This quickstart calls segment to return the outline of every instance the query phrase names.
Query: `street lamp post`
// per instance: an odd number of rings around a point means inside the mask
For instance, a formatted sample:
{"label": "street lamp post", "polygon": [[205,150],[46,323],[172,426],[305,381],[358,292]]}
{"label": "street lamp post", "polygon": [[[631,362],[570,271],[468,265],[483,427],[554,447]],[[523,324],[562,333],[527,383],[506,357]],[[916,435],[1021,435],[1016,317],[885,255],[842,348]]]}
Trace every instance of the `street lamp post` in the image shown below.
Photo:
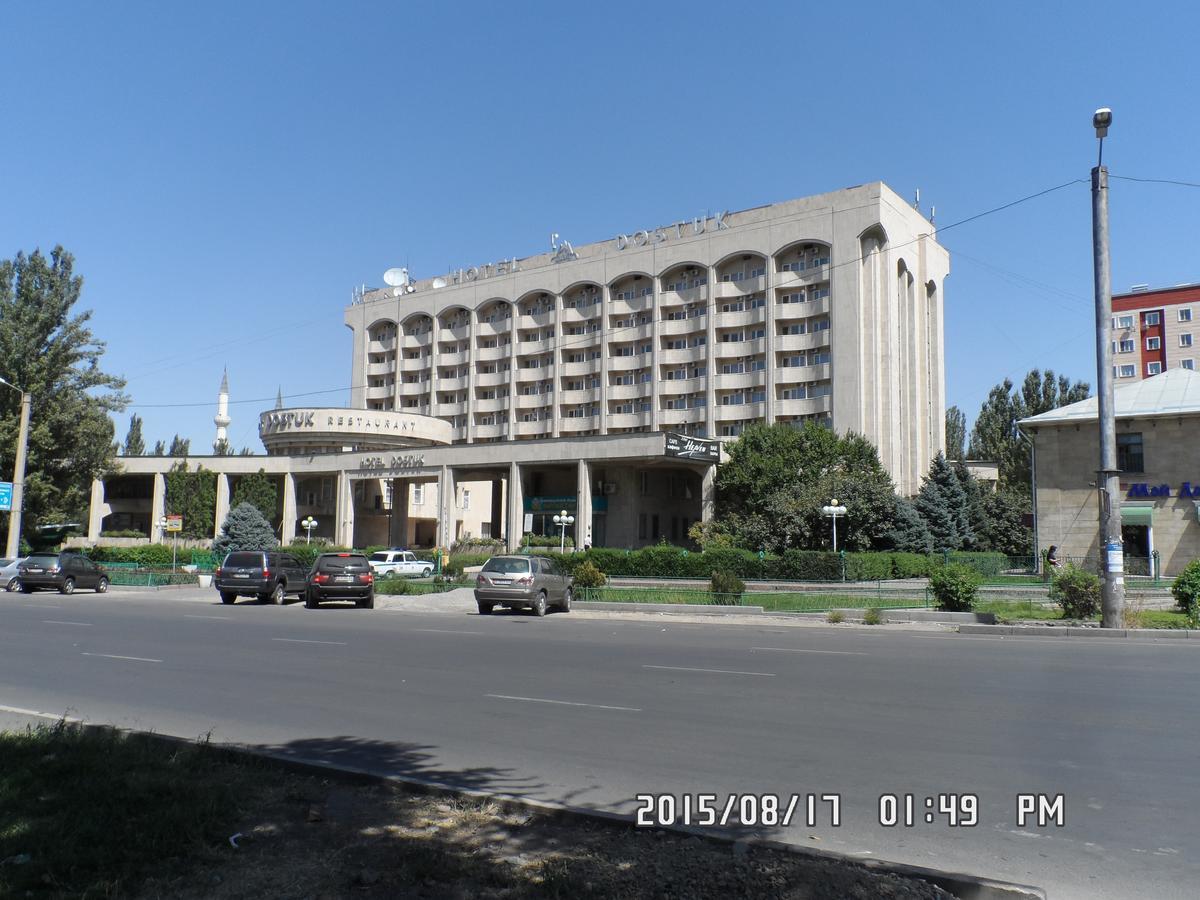
{"label": "street lamp post", "polygon": [[311,517],[311,514],[299,523],[306,531],[306,545],[311,544],[311,532],[318,525],[318,521]]}
{"label": "street lamp post", "polygon": [[1099,144],[1098,164],[1091,172],[1093,229],[1095,313],[1097,361],[1098,434],[1100,449],[1100,466],[1097,479],[1099,515],[1099,536],[1102,576],[1101,590],[1102,616],[1101,627],[1108,628],[1123,628],[1124,597],[1123,556],[1119,472],[1117,465],[1111,335],[1112,318],[1108,216],[1108,171],[1102,164],[1103,140],[1112,121],[1112,110],[1103,107],[1094,113],[1093,122]]}
{"label": "street lamp post", "polygon": [[[177,544],[178,532],[172,530],[173,544],[173,550],[172,573],[176,573],[177,551]],[[159,521],[160,532],[164,532],[168,527],[169,522],[167,516],[162,516]]]}
{"label": "street lamp post", "polygon": [[830,505],[822,507],[823,514],[832,518],[832,527],[833,551],[837,552],[837,537],[836,522],[839,515],[844,516],[847,512],[847,508],[839,503],[836,498],[832,500]]}
{"label": "street lamp post", "polygon": [[565,553],[565,532],[568,526],[575,524],[575,517],[568,514],[566,510],[562,510],[560,514],[556,514],[553,518],[553,522],[561,528],[560,547],[560,554]]}
{"label": "street lamp post", "polygon": [[12,493],[12,507],[10,515],[6,554],[10,559],[18,556],[21,533],[23,505],[23,494],[31,405],[31,395],[0,376],[0,383],[21,393],[21,406],[18,442],[14,470]]}

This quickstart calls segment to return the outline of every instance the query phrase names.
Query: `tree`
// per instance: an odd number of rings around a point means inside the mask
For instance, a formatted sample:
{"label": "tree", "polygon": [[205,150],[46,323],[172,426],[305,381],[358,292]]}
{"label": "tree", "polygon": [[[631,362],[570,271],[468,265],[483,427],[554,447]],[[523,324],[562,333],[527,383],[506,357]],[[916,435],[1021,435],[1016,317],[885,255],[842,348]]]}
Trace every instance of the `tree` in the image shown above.
{"label": "tree", "polygon": [[1031,503],[1028,495],[1011,489],[1001,489],[985,495],[983,502],[984,524],[982,531],[977,537],[981,549],[1003,553],[1010,556],[1033,556],[1031,529],[1025,524],[1026,518],[1031,512]]}
{"label": "tree", "polygon": [[152,455],[157,456],[164,456],[166,448],[164,441],[158,440],[155,444]]}
{"label": "tree", "polygon": [[167,455],[173,457],[184,457],[188,456],[190,447],[190,439],[185,439],[176,434],[173,438]]}
{"label": "tree", "polygon": [[222,557],[229,552],[244,550],[268,550],[276,547],[277,543],[271,526],[255,506],[249,503],[242,503],[232,508],[222,525],[221,534],[213,541],[213,552]]}
{"label": "tree", "polygon": [[129,427],[124,443],[123,451],[125,456],[141,456],[145,454],[145,445],[142,434],[142,418],[136,414],[132,414]]}
{"label": "tree", "polygon": [[210,536],[215,516],[216,502],[216,474],[199,466],[195,472],[188,471],[186,460],[181,460],[168,471],[165,477],[166,496],[165,501],[165,512],[183,516],[182,536],[201,539]]}
{"label": "tree", "polygon": [[240,478],[235,485],[233,492],[232,504],[236,506],[245,503],[253,505],[263,516],[268,521],[272,521],[276,513],[277,493],[276,486],[261,468],[257,473],[253,473]]}
{"label": "tree", "polygon": [[218,456],[234,456],[234,449],[227,439],[220,439],[213,442],[213,455]]}
{"label": "tree", "polygon": [[1088,383],[1076,381],[1072,384],[1066,376],[1058,376],[1051,370],[1034,369],[1027,374],[1019,391],[1013,389],[1013,382],[1008,379],[992,388],[977,417],[971,435],[968,454],[973,459],[999,462],[999,478],[1001,487],[1029,495],[1030,489],[1031,455],[1028,441],[1019,435],[1016,424],[1021,419],[1040,414],[1087,398],[1090,390]]}
{"label": "tree", "polygon": [[950,406],[945,413],[946,454],[948,460],[961,461],[964,457],[964,447],[966,439],[966,422],[964,413],[956,406]]}
{"label": "tree", "polygon": [[933,540],[933,549],[939,551],[955,551],[971,545],[974,538],[970,525],[967,498],[958,476],[940,451],[932,462],[928,473],[914,502],[914,506],[924,520]]}
{"label": "tree", "polygon": [[896,497],[892,527],[886,537],[885,544],[891,549],[902,552],[927,554],[933,551],[933,538],[924,520],[911,501],[902,497]]}
{"label": "tree", "polygon": [[[73,273],[73,257],[58,245],[47,258],[39,251],[0,261],[0,376],[32,395],[31,418],[27,449],[23,509],[26,531],[43,522],[86,521],[92,480],[113,471],[115,428],[110,414],[121,412],[128,402],[123,378],[105,373],[99,366],[106,346],[88,328],[91,311],[75,312],[84,280]],[[0,472],[13,472],[19,427],[20,396],[13,390],[0,390]]]}

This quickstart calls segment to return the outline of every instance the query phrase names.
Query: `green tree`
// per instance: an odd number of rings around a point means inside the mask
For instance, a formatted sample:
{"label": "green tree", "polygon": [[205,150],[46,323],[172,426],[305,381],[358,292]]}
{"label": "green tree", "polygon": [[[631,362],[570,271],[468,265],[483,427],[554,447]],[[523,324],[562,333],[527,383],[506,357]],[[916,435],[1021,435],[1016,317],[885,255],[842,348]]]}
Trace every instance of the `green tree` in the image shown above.
{"label": "green tree", "polygon": [[242,550],[265,550],[272,549],[278,545],[271,526],[255,506],[249,503],[242,503],[232,508],[222,525],[221,532],[213,543],[213,552],[221,557],[230,552]]}
{"label": "green tree", "polygon": [[158,440],[155,444],[152,455],[157,456],[164,456],[166,449],[164,441]]}
{"label": "green tree", "polygon": [[234,456],[234,449],[227,439],[220,439],[213,442],[213,456]]}
{"label": "green tree", "polygon": [[960,461],[964,459],[964,447],[966,439],[966,421],[964,413],[956,406],[949,406],[945,414],[946,458],[953,461]]}
{"label": "green tree", "polygon": [[173,457],[188,457],[190,448],[190,439],[181,438],[177,433],[173,438],[169,449],[167,455]]}
{"label": "green tree", "polygon": [[258,472],[244,476],[238,480],[234,488],[232,502],[234,506],[248,503],[254,506],[267,521],[272,521],[276,513],[277,495],[277,490],[273,481],[266,474],[261,468]]}
{"label": "green tree", "polygon": [[925,522],[932,537],[934,549],[938,551],[955,551],[971,545],[974,539],[970,524],[968,500],[958,476],[940,451],[931,464],[930,469],[914,502],[915,507]]}
{"label": "green tree", "polygon": [[992,492],[987,492],[983,499],[983,524],[981,532],[976,536],[979,549],[1003,553],[1010,556],[1033,556],[1032,529],[1024,523],[1031,512],[1031,501],[1027,494],[1005,488]]}
{"label": "green tree", "polygon": [[136,414],[132,414],[128,431],[124,441],[123,452],[125,456],[141,456],[145,454],[145,445],[142,433],[142,418]]}
{"label": "green tree", "polygon": [[1027,374],[1019,390],[1014,390],[1012,381],[1008,379],[992,388],[976,419],[971,435],[968,456],[973,459],[999,462],[1000,486],[1029,495],[1030,490],[1031,456],[1029,442],[1018,434],[1016,423],[1021,419],[1040,414],[1087,398],[1090,390],[1087,383],[1077,381],[1073,383],[1065,376],[1057,375],[1051,370],[1034,369]]}
{"label": "green tree", "polygon": [[165,507],[167,513],[182,515],[183,521],[182,536],[200,539],[207,538],[212,532],[216,506],[216,475],[200,466],[194,471],[188,471],[187,462],[182,459],[168,471],[165,477],[166,496]]}
{"label": "green tree", "polygon": [[933,552],[933,540],[925,521],[909,499],[896,496],[893,520],[893,524],[886,537],[885,544],[888,548],[901,552],[919,553],[923,554]]}
{"label": "green tree", "polygon": [[[90,311],[76,312],[84,280],[73,273],[73,256],[57,246],[48,258],[36,249],[29,257],[19,252],[13,260],[0,260],[0,376],[32,395],[31,416],[27,450],[23,508],[26,531],[39,524],[69,520],[86,521],[92,480],[113,471],[115,432],[111,414],[122,411],[128,402],[122,378],[107,374],[99,367],[106,347],[89,329]],[[14,390],[0,390],[0,472],[13,472],[19,427],[20,396]]]}

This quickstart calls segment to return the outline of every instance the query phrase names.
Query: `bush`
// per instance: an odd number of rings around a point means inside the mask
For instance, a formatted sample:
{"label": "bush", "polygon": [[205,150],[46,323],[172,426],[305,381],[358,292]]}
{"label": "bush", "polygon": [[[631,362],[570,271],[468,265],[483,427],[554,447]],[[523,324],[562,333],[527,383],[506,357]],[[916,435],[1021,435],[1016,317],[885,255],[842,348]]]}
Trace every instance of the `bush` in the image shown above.
{"label": "bush", "polygon": [[87,550],[85,555],[97,562],[115,562],[134,563],[139,566],[149,568],[170,566],[172,562],[172,545],[167,544],[147,544],[128,547],[118,547],[98,545]]}
{"label": "bush", "polygon": [[582,588],[593,588],[602,587],[607,581],[605,574],[597,568],[595,564],[589,560],[585,560],[574,568],[575,586]]}
{"label": "bush", "polygon": [[978,588],[984,578],[976,569],[970,566],[956,563],[952,563],[938,568],[930,577],[930,585],[938,608],[947,611],[970,611],[975,603]]}
{"label": "bush", "polygon": [[740,603],[742,593],[746,590],[742,580],[732,573],[719,570],[714,570],[711,575],[710,590],[714,594],[725,595],[734,604]]}
{"label": "bush", "polygon": [[893,578],[908,578],[925,577],[930,573],[930,561],[928,556],[923,554],[902,552],[892,552],[890,556]]}
{"label": "bush", "polygon": [[863,619],[863,624],[868,625],[881,625],[883,621],[881,610],[877,608],[869,608],[864,612]]}
{"label": "bush", "polygon": [[244,502],[231,509],[222,525],[221,534],[213,541],[213,552],[220,556],[233,551],[274,550],[278,545],[272,527],[257,507],[248,502]]}
{"label": "bush", "polygon": [[1073,564],[1068,564],[1066,568],[1054,575],[1049,593],[1050,599],[1060,605],[1063,610],[1064,617],[1084,619],[1091,618],[1099,612],[1101,607],[1101,590],[1100,579],[1095,575],[1077,567]]}
{"label": "bush", "polygon": [[786,550],[770,567],[770,577],[789,580],[828,581],[840,580],[842,576],[842,561],[837,553],[818,551]]}
{"label": "bush", "polygon": [[836,624],[844,622],[844,613],[839,610],[832,610],[828,612],[826,619],[829,624]]}
{"label": "bush", "polygon": [[101,531],[100,538],[147,538],[148,534],[136,529],[126,529],[122,530],[109,530]]}
{"label": "bush", "polygon": [[847,554],[845,559],[846,571],[846,579],[852,581],[877,581],[891,578],[893,569],[891,555],[887,553],[856,552]]}
{"label": "bush", "polygon": [[1187,615],[1190,627],[1200,627],[1200,558],[1190,562],[1176,578],[1172,584],[1171,591],[1179,609]]}

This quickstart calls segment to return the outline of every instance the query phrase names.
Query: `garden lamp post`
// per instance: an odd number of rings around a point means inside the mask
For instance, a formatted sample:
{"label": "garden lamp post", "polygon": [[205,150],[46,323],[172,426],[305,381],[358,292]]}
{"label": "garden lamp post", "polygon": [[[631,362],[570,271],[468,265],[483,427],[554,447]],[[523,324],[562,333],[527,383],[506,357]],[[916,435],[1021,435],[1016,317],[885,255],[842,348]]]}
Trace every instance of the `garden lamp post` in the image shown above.
{"label": "garden lamp post", "polygon": [[837,535],[836,522],[839,515],[844,516],[847,512],[847,508],[839,503],[835,497],[830,504],[822,508],[822,513],[832,518],[832,528],[833,552],[837,552]]}
{"label": "garden lamp post", "polygon": [[31,408],[31,394],[14,385],[0,376],[0,383],[19,392],[21,396],[21,407],[18,440],[13,477],[11,507],[6,554],[10,558],[19,557],[19,547],[21,535],[25,470]]}
{"label": "garden lamp post", "polygon": [[[176,571],[177,553],[177,544],[178,532],[172,529],[173,545],[173,551],[172,572],[174,575]],[[159,519],[158,524],[160,528],[160,533],[166,532],[169,524],[167,516],[164,516]]]}
{"label": "garden lamp post", "polygon": [[311,514],[301,521],[300,524],[306,531],[306,545],[311,544],[311,532],[318,525],[318,521],[311,517]]}
{"label": "garden lamp post", "polygon": [[561,531],[560,544],[560,554],[565,553],[565,532],[568,526],[575,524],[575,517],[572,515],[568,515],[567,510],[562,510],[560,514],[556,514],[553,518],[553,522],[560,527]]}

